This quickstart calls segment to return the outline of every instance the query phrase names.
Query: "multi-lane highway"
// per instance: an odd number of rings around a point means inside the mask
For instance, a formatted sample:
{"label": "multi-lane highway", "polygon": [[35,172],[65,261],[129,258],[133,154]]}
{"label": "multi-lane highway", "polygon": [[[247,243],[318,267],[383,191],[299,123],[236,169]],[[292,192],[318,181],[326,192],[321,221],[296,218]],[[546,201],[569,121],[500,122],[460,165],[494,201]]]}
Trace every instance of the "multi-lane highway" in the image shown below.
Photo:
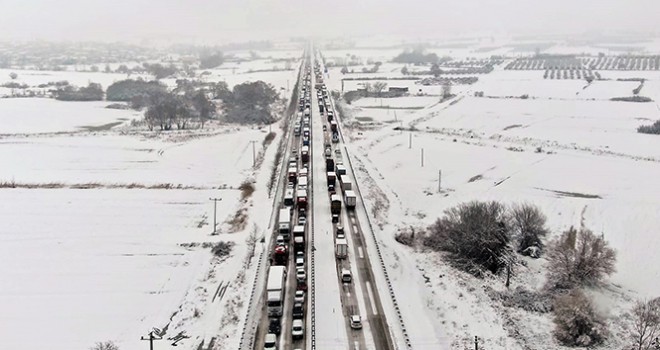
{"label": "multi-lane highway", "polygon": [[[276,220],[269,244],[271,257],[267,270],[265,288],[259,301],[260,319],[255,336],[254,349],[379,349],[392,350],[396,348],[383,308],[361,224],[354,210],[365,210],[354,194],[356,183],[346,152],[336,110],[329,93],[323,82],[324,70],[319,54],[310,48],[306,52],[299,79],[298,103],[299,109],[291,116],[287,146],[280,175],[282,179],[274,209]],[[286,277],[279,278],[282,269],[286,269]]]}

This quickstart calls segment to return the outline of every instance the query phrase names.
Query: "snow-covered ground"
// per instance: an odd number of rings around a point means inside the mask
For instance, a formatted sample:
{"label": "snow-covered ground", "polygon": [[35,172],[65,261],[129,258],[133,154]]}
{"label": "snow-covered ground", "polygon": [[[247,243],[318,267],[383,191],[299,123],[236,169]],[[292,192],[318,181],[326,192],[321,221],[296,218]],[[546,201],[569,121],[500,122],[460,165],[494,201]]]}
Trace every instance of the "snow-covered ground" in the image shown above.
{"label": "snow-covered ground", "polygon": [[[0,253],[0,307],[5,317],[0,332],[4,347],[17,348],[37,332],[40,336],[32,342],[33,346],[54,349],[89,349],[95,342],[112,340],[123,349],[138,349],[148,345],[139,339],[155,327],[166,329],[168,338],[181,334],[188,336],[177,344],[195,350],[201,343],[206,348],[214,338],[216,349],[238,349],[258,263],[265,248],[259,241],[263,237],[268,241],[272,204],[267,188],[271,165],[282,133],[277,124],[271,128],[278,134],[267,149],[262,146],[268,128],[239,127],[209,123],[205,130],[158,132],[137,131],[126,125],[127,120],[141,118],[141,113],[103,108],[108,102],[63,102],[42,98],[0,100],[0,211],[2,223]],[[219,242],[234,244],[228,256],[214,257],[209,246]],[[255,192],[244,200],[238,187],[245,181],[254,182]],[[101,131],[87,131],[80,126],[100,126],[115,122],[124,122],[123,126]],[[213,203],[209,198],[222,198],[217,203],[218,235],[213,235]],[[286,85],[286,76],[294,86],[296,71],[285,71],[274,83]],[[271,76],[265,72],[250,75],[253,80],[269,80]],[[256,141],[257,167],[253,167],[252,141]],[[65,79],[76,74],[63,72],[63,76],[38,79]],[[246,75],[235,74],[236,84],[247,80]],[[156,346],[170,346],[174,339],[157,342]]]}
{"label": "snow-covered ground", "polygon": [[[352,130],[345,125],[343,131],[349,150],[357,162],[357,173],[370,215],[375,222],[381,247],[397,295],[406,295],[406,308],[401,309],[415,348],[426,349],[450,341],[452,349],[473,346],[475,336],[480,337],[480,346],[489,349],[561,348],[551,335],[553,325],[550,317],[505,307],[491,298],[492,292],[504,289],[502,277],[491,277],[479,280],[451,269],[436,253],[414,251],[394,241],[394,236],[399,230],[425,227],[441,216],[444,209],[469,200],[499,200],[508,204],[527,201],[539,206],[547,216],[553,237],[571,226],[585,225],[605,237],[617,251],[617,270],[606,289],[592,291],[598,308],[607,316],[613,335],[604,348],[619,349],[627,336],[622,320],[636,297],[658,297],[660,269],[654,259],[659,221],[657,213],[660,209],[660,185],[656,180],[660,174],[660,140],[657,136],[637,134],[636,127],[660,119],[657,103],[630,103],[609,101],[611,97],[630,96],[638,82],[596,81],[588,86],[584,80],[544,80],[542,71],[513,72],[496,69],[493,73],[479,76],[479,82],[469,87],[453,86],[456,99],[438,104],[430,101],[420,110],[409,110],[398,115],[404,127],[414,125],[419,132],[393,131],[392,114],[384,109],[357,107],[370,105],[373,101],[354,101],[345,120],[372,118],[376,123],[372,128]],[[543,285],[545,259],[528,260],[513,284],[532,289]],[[603,72],[607,79],[642,77],[648,79],[640,94],[658,100],[660,91],[656,72]],[[341,90],[341,73],[330,70],[329,86]],[[409,331],[428,320],[434,325],[434,333]],[[474,91],[484,91],[486,98],[473,97]],[[440,170],[442,191],[437,193]],[[525,95],[530,99],[511,98]]]}

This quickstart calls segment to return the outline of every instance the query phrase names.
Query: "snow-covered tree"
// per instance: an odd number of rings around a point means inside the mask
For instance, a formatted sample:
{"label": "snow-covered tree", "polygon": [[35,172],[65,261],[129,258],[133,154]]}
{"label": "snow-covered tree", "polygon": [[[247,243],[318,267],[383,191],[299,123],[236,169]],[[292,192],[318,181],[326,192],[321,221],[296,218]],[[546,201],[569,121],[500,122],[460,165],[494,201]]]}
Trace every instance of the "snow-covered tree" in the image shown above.
{"label": "snow-covered tree", "polygon": [[114,342],[110,341],[105,341],[107,342],[97,342],[94,346],[89,349],[91,350],[119,350],[119,348]]}
{"label": "snow-covered tree", "polygon": [[608,244],[602,235],[598,236],[586,228],[581,228],[579,231],[572,227],[563,233],[561,237],[550,245],[547,253],[549,272],[548,281],[550,289],[571,289],[578,286],[592,286],[600,284],[604,277],[611,274],[615,271],[616,253]]}
{"label": "snow-covered tree", "polygon": [[559,296],[555,302],[554,309],[555,316],[553,321],[555,325],[554,334],[557,339],[565,345],[572,346],[580,346],[587,347],[599,344],[607,337],[608,331],[603,317],[596,312],[591,302],[583,292],[576,288],[565,295]]}

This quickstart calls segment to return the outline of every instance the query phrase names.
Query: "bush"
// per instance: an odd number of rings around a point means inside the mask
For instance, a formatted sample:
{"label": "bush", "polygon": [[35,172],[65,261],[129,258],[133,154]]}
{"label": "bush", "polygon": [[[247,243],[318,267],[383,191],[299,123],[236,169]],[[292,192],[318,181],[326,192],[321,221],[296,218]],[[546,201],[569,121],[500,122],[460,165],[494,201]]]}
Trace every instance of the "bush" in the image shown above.
{"label": "bush", "polygon": [[274,132],[269,132],[265,137],[262,144],[263,147],[267,147],[274,139],[276,135],[276,133]]}
{"label": "bush", "polygon": [[463,270],[479,276],[485,270],[496,273],[506,266],[506,262],[509,255],[510,231],[505,206],[498,202],[474,202],[464,203],[445,211],[445,216],[439,219],[427,229],[428,234],[424,240],[424,244],[432,249],[448,252],[454,265]]}
{"label": "bush", "polygon": [[93,350],[119,350],[119,347],[111,341],[108,341],[104,342],[97,342],[94,346],[89,349]]}
{"label": "bush", "polygon": [[648,97],[635,95],[636,96],[624,97],[616,97],[609,99],[612,101],[633,102],[639,102],[643,103],[648,102],[653,102],[653,100],[652,99]]}
{"label": "bush", "polygon": [[219,66],[224,62],[224,58],[222,53],[220,51],[219,53],[215,53],[210,55],[203,55],[200,59],[200,68],[203,69],[209,69],[214,68]]}
{"label": "bush", "polygon": [[643,125],[639,127],[638,126],[637,132],[640,133],[651,134],[660,135],[660,119],[653,124],[651,125]]}
{"label": "bush", "polygon": [[423,49],[414,49],[413,51],[408,50],[401,53],[391,61],[398,63],[421,64],[432,63],[437,63],[439,60],[438,55],[434,53],[424,54]]}
{"label": "bush", "polygon": [[234,245],[234,243],[232,242],[217,242],[212,248],[212,253],[216,256],[220,258],[222,258],[228,256],[231,252]]}
{"label": "bush", "polygon": [[239,187],[239,189],[241,192],[241,199],[243,200],[250,197],[253,193],[255,190],[255,188],[252,182],[248,181],[244,181]]}
{"label": "bush", "polygon": [[631,335],[633,350],[640,350],[657,349],[660,344],[655,344],[655,347],[652,347],[657,340],[658,333],[660,333],[660,298],[649,301],[638,301],[633,308],[632,313],[633,321]]}
{"label": "bush", "polygon": [[601,315],[597,314],[590,300],[579,290],[575,289],[566,294],[557,298],[554,305],[555,314],[554,321],[555,326],[554,335],[563,344],[569,346],[581,346],[588,347],[601,344],[607,335],[607,329],[605,321]]}
{"label": "bush", "polygon": [[90,83],[87,87],[77,88],[73,86],[69,85],[59,89],[55,93],[55,97],[57,100],[68,101],[98,101],[103,100],[103,96],[104,92],[100,84],[94,83]]}
{"label": "bush", "polygon": [[152,81],[148,82],[141,80],[134,80],[128,79],[126,80],[118,81],[109,86],[106,93],[106,99],[109,101],[116,101],[129,102],[133,101],[136,96],[147,96],[157,92],[166,92],[166,87],[157,81]]}
{"label": "bush", "polygon": [[520,286],[511,291],[494,292],[495,296],[502,301],[503,305],[507,307],[516,307],[530,312],[545,313],[551,312],[553,308],[552,300],[548,294],[530,291]]}
{"label": "bush", "polygon": [[600,285],[604,277],[615,272],[616,252],[608,245],[603,236],[597,236],[590,230],[582,228],[578,231],[572,227],[549,246],[547,257],[549,263],[548,288],[553,289],[571,289],[582,286],[595,286]]}

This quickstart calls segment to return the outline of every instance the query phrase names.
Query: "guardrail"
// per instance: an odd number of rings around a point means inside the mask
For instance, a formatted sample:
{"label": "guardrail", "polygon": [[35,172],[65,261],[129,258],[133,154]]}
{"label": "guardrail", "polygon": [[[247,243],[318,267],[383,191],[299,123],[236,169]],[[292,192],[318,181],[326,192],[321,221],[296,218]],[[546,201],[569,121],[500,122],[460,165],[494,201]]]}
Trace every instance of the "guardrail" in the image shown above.
{"label": "guardrail", "polygon": [[[253,281],[252,288],[249,299],[247,316],[244,322],[243,331],[240,338],[239,345],[239,350],[245,349],[253,349],[256,331],[256,326],[254,326],[254,319],[251,315],[253,311],[255,296],[255,291],[258,290],[257,285],[259,281],[261,276],[260,272],[262,268],[264,259],[268,250],[267,248],[262,251],[257,264],[257,272]],[[247,348],[244,348],[243,346],[248,328],[249,327],[248,323],[251,319],[253,322],[252,322],[249,340]]]}

